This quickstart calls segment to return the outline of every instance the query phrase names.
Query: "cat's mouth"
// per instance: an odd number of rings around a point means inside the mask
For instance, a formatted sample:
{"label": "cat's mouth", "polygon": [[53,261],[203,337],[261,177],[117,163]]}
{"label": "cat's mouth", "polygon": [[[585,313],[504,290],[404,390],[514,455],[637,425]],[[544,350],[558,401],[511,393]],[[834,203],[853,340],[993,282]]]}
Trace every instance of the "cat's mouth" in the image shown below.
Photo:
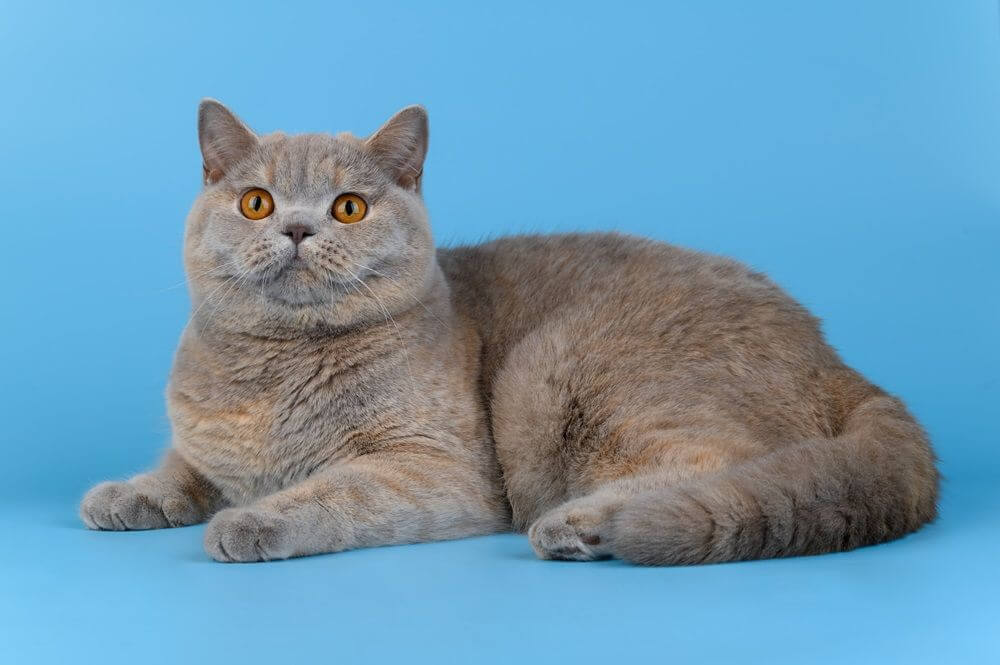
{"label": "cat's mouth", "polygon": [[309,261],[300,255],[296,255],[285,261],[281,265],[271,269],[268,273],[266,282],[270,284],[290,284],[293,282],[308,282],[315,281],[318,276],[311,266]]}
{"label": "cat's mouth", "polygon": [[269,298],[286,305],[297,306],[328,304],[351,292],[353,277],[338,274],[315,263],[307,257],[297,254],[286,259],[280,266],[276,266],[269,270],[264,280],[263,291]]}

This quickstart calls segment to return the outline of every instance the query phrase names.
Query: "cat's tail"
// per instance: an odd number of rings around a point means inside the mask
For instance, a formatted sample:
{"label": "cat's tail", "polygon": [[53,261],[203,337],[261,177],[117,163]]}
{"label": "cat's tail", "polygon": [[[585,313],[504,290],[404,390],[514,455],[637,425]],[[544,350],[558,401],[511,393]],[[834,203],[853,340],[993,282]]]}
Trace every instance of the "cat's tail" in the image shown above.
{"label": "cat's tail", "polygon": [[932,450],[922,429],[899,401],[882,393],[864,400],[850,412],[838,437],[807,441],[778,450],[766,456],[669,490],[638,495],[623,507],[614,520],[611,548],[614,555],[639,564],[656,565],[692,564],[812,554],[840,551],[894,539],[915,530],[935,517],[939,478]]}

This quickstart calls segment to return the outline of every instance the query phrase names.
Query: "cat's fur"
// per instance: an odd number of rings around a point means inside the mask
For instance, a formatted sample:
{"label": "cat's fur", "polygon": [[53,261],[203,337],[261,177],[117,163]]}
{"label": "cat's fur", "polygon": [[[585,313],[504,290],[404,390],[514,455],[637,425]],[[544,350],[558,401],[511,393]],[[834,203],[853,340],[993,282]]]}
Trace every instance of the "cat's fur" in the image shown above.
{"label": "cat's fur", "polygon": [[[542,558],[585,559],[613,556],[644,564],[686,564],[829,552],[895,539],[934,518],[938,476],[927,437],[902,404],[846,366],[823,340],[817,321],[765,277],[738,263],[634,237],[604,233],[513,237],[478,246],[435,250],[419,188],[428,134],[424,109],[407,107],[366,141],[347,135],[257,136],[219,103],[206,100],[198,115],[206,184],[188,219],[184,255],[195,309],[181,341],[167,394],[174,442],[160,468],[127,481],[99,484],[85,497],[80,511],[87,526],[100,529],[145,529],[208,522],[204,547],[219,561],[258,561],[373,546],[527,529],[533,548]],[[344,226],[330,216],[330,204],[340,192],[361,193],[371,206],[363,222]],[[239,213],[239,196],[253,186],[269,190],[276,203],[272,216],[250,222]],[[298,248],[281,231],[300,223],[313,232]]]}

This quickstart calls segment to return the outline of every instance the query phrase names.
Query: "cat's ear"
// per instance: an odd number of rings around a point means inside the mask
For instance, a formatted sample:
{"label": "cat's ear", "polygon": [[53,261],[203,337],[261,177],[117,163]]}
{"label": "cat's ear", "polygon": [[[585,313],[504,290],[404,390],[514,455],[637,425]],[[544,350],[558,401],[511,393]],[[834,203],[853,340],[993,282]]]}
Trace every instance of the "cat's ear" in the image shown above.
{"label": "cat's ear", "polygon": [[391,118],[376,132],[365,141],[366,148],[380,166],[385,171],[402,187],[419,192],[424,161],[428,146],[429,134],[427,112],[422,106],[414,105],[402,109]]}
{"label": "cat's ear", "polygon": [[203,158],[204,178],[205,182],[210,184],[218,181],[236,164],[247,156],[258,144],[258,137],[240,119],[221,103],[215,100],[206,98],[200,102],[198,116],[198,127],[199,141]]}

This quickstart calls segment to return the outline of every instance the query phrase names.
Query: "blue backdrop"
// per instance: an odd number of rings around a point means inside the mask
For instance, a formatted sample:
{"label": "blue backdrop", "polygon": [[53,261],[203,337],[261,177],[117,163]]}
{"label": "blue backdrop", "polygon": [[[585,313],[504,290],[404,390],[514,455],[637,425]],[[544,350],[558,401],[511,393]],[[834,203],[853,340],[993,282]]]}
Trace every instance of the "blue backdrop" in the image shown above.
{"label": "blue backdrop", "polygon": [[[835,0],[817,2],[731,0],[699,3],[281,3],[106,4],[5,2],[0,17],[0,218],[4,228],[0,483],[0,662],[291,662],[309,656],[316,662],[724,662],[984,662],[999,658],[1000,466],[997,419],[1000,319],[1000,17],[995,1]],[[77,499],[92,482],[129,475],[154,463],[169,434],[161,395],[175,343],[189,309],[180,260],[183,219],[201,183],[194,110],[201,96],[221,98],[258,130],[370,132],[399,107],[419,101],[430,111],[432,137],[424,187],[438,241],[452,244],[526,230],[620,229],[739,258],[768,273],[825,320],[828,337],[852,365],[908,401],[933,435],[946,477],[939,523],[900,542],[841,555],[684,569],[638,569],[616,563],[568,564],[537,562],[521,535],[364,551],[273,564],[230,566],[211,563],[201,550],[201,528],[119,534],[85,532],[75,516]]]}

